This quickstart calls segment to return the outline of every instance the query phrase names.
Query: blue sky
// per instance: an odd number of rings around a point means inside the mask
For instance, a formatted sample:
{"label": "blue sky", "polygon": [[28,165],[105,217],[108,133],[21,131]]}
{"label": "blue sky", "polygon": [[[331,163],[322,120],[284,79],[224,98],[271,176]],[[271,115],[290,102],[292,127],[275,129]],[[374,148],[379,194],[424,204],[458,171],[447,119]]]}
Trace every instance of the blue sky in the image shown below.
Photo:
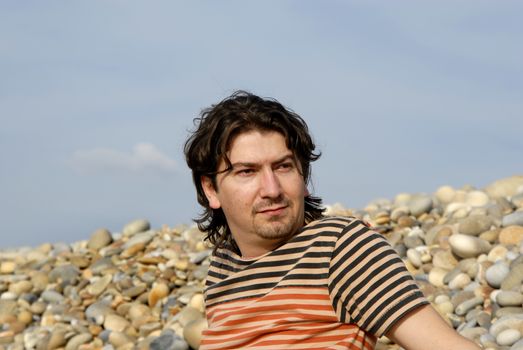
{"label": "blue sky", "polygon": [[183,143],[201,109],[224,98],[237,89],[245,89],[264,96],[274,97],[304,117],[323,156],[313,167],[313,190],[328,204],[339,202],[347,207],[360,208],[377,197],[393,198],[398,192],[431,192],[446,184],[459,188],[467,184],[480,188],[497,179],[523,173],[523,44],[522,3],[514,1],[393,1],[195,1],[1,1],[0,5],[0,216],[2,224],[1,247],[86,239],[100,226],[118,233],[124,224],[136,218],[148,218],[153,226],[187,224],[199,213],[189,172],[182,157]]}

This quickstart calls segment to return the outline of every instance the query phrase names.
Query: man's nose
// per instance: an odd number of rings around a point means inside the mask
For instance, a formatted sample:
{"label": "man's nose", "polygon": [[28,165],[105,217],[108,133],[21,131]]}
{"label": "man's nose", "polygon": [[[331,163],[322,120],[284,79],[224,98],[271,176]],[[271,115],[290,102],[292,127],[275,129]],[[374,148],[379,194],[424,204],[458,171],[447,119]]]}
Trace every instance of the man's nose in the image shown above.
{"label": "man's nose", "polygon": [[267,169],[262,172],[261,181],[261,186],[260,193],[262,197],[271,198],[275,198],[281,196],[281,187],[280,182],[275,172],[271,169]]}

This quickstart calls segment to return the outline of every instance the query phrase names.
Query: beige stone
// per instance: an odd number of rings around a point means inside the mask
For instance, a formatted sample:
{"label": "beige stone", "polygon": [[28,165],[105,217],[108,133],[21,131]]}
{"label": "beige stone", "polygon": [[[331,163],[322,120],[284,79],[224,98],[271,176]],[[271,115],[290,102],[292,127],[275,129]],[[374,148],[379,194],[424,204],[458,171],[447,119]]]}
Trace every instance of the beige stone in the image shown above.
{"label": "beige stone", "polygon": [[430,283],[435,286],[438,287],[442,287],[445,285],[444,282],[445,275],[449,272],[449,270],[438,267],[434,267],[430,272],[428,278]]}
{"label": "beige stone", "polygon": [[130,324],[128,320],[118,315],[112,314],[108,314],[105,318],[104,323],[104,327],[105,329],[117,332],[122,332],[124,331],[126,327],[130,326]]}
{"label": "beige stone", "polygon": [[513,225],[502,229],[499,235],[499,239],[500,243],[508,245],[519,245],[523,240],[523,226]]}
{"label": "beige stone", "polygon": [[200,345],[202,337],[202,332],[208,328],[207,321],[203,318],[196,320],[191,322],[186,325],[183,330],[183,336],[189,345],[194,349],[198,349]]}
{"label": "beige stone", "polygon": [[159,283],[155,283],[148,296],[148,302],[149,306],[154,307],[158,301],[162,299],[168,295],[169,293],[169,288],[166,283],[161,282]]}
{"label": "beige stone", "polygon": [[0,274],[10,274],[14,272],[17,266],[15,262],[13,261],[2,261],[4,262],[0,263]]}
{"label": "beige stone", "polygon": [[189,304],[191,306],[203,313],[205,312],[205,304],[204,297],[202,293],[197,293],[192,296],[190,301]]}

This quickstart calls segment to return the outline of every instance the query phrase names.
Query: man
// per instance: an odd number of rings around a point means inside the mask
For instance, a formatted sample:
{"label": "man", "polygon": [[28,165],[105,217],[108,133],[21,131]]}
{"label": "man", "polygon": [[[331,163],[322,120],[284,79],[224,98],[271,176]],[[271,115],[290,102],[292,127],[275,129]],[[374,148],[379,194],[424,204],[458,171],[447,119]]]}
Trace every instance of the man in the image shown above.
{"label": "man", "polygon": [[373,349],[378,336],[385,335],[406,349],[479,349],[475,344],[459,335],[445,323],[424,297],[408,273],[399,257],[383,237],[357,219],[344,217],[324,217],[320,199],[311,195],[306,187],[310,177],[310,163],[319,158],[306,124],[302,118],[275,101],[240,91],[204,111],[196,121],[196,129],[186,142],[184,151],[197,191],[198,202],[205,208],[197,223],[215,248],[210,265],[205,292],[208,329],[204,331],[201,349]]}

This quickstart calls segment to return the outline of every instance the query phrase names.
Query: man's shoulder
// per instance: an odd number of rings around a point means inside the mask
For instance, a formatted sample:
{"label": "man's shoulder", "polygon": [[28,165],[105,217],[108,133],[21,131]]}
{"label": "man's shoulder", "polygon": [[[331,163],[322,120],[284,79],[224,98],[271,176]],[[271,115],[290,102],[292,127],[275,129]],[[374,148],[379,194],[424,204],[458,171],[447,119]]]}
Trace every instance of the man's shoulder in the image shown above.
{"label": "man's shoulder", "polygon": [[322,218],[311,222],[304,226],[300,233],[297,234],[293,240],[318,240],[334,238],[339,241],[343,236],[343,240],[352,239],[356,237],[378,236],[381,237],[381,234],[375,232],[367,222],[359,218],[350,216],[326,216]]}
{"label": "man's shoulder", "polygon": [[357,226],[362,225],[366,227],[370,227],[370,225],[361,219],[355,217],[349,216],[326,216],[322,218],[311,222],[304,226],[303,231],[314,230],[325,228],[329,228],[344,230],[351,226]]}

